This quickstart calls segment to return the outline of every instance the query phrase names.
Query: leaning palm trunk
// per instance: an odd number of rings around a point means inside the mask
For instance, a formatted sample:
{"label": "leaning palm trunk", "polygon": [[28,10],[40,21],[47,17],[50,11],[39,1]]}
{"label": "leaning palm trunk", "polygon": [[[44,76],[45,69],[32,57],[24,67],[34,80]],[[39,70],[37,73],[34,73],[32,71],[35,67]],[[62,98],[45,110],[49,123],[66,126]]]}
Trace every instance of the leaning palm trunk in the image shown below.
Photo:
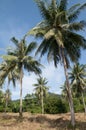
{"label": "leaning palm trunk", "polygon": [[70,110],[71,114],[71,123],[74,128],[75,125],[75,118],[74,107],[72,97],[71,89],[69,83],[68,77],[67,66],[66,61],[64,55],[64,51],[62,51],[63,62],[65,75],[66,79],[66,87],[67,95],[69,103]]}
{"label": "leaning palm trunk", "polygon": [[81,95],[82,93],[82,95],[83,104],[84,108],[86,114],[86,106],[83,93],[82,91]]}
{"label": "leaning palm trunk", "polygon": [[19,116],[22,117],[22,81],[23,73],[21,69],[20,78],[20,107]]}

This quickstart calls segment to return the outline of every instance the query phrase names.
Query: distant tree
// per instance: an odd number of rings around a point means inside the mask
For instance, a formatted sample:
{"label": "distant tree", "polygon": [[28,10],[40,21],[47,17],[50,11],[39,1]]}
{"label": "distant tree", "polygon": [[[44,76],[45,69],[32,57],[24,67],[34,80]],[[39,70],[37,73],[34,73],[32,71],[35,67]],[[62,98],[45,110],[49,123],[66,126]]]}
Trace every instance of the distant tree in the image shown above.
{"label": "distant tree", "polygon": [[32,113],[41,113],[41,109],[38,97],[34,94],[33,93],[31,94],[27,94],[24,99],[24,104],[23,109],[26,111],[28,111]]}
{"label": "distant tree", "polygon": [[16,67],[18,68],[19,73],[20,89],[20,109],[19,114],[21,118],[22,116],[22,82],[24,73],[24,69],[28,71],[29,72],[34,72],[35,74],[39,74],[41,73],[41,69],[40,68],[41,64],[36,60],[32,57],[30,55],[36,47],[36,43],[35,42],[31,42],[28,46],[26,43],[25,38],[24,38],[20,41],[19,41],[15,38],[13,36],[12,40],[15,46],[15,48],[12,48],[8,49],[7,54],[7,55],[2,56],[4,60],[11,63],[12,64],[13,64],[12,70],[13,69]]}
{"label": "distant tree", "polygon": [[31,94],[27,94],[24,98],[24,107],[26,108],[23,108],[27,110],[26,111],[28,110],[29,112],[32,108],[33,109],[34,104],[35,100],[35,95]]}
{"label": "distant tree", "polygon": [[11,99],[11,94],[10,89],[7,89],[5,93],[4,93],[5,105],[5,114],[7,111],[8,103]]}
{"label": "distant tree", "polygon": [[45,112],[49,114],[53,114],[62,113],[66,113],[67,111],[67,103],[64,103],[62,100],[61,96],[53,93],[49,93],[45,101]]}
{"label": "distant tree", "polygon": [[66,82],[64,82],[64,84],[60,87],[62,91],[61,94],[63,98],[67,99],[67,95],[66,86]]}
{"label": "distant tree", "polygon": [[18,113],[19,111],[19,106],[20,108],[19,103],[19,99],[15,100],[13,100],[12,103],[11,107],[12,111],[13,112]]}
{"label": "distant tree", "polygon": [[84,93],[84,91],[86,88],[86,65],[81,64],[81,65],[78,63],[76,63],[71,70],[71,72],[69,74],[69,78],[71,81],[72,86],[72,90],[76,92],[77,93],[81,93],[82,95],[82,99],[84,107],[85,112],[86,114],[86,106],[83,93]]}
{"label": "distant tree", "polygon": [[33,85],[37,88],[35,88],[35,92],[37,96],[40,100],[41,102],[42,114],[44,114],[44,98],[46,95],[49,89],[46,85],[48,83],[47,79],[40,76],[37,80],[37,84],[35,84]]}
{"label": "distant tree", "polygon": [[12,67],[13,67],[11,63],[8,61],[9,62],[5,61],[1,63],[0,66],[0,78],[1,80],[0,85],[1,87],[4,83],[6,79],[8,80],[7,89],[5,93],[5,104],[6,102],[5,109],[5,113],[8,105],[8,101],[11,94],[9,87],[11,81],[14,87],[16,86],[16,81],[19,80],[19,75],[18,70],[15,66],[14,70]]}

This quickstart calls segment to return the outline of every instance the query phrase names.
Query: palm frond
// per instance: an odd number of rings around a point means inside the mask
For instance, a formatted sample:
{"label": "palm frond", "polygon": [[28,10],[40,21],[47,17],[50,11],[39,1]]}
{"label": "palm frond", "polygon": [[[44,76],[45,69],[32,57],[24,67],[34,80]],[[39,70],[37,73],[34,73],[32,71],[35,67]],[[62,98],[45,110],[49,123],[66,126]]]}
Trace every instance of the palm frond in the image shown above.
{"label": "palm frond", "polygon": [[3,55],[2,57],[5,61],[9,61],[12,62],[10,61],[14,62],[17,61],[17,57],[12,55]]}
{"label": "palm frond", "polygon": [[68,20],[66,16],[66,11],[63,11],[56,14],[55,24],[56,26],[61,25],[65,25],[63,24],[68,23]]}
{"label": "palm frond", "polygon": [[51,40],[50,43],[50,44],[47,56],[48,61],[54,61],[54,64],[56,68],[58,63],[61,59],[60,58],[59,46],[58,48],[58,46],[55,40],[56,39],[49,39]]}
{"label": "palm frond", "polygon": [[67,4],[68,0],[60,0],[60,4],[59,9],[61,11],[65,11],[67,8]]}
{"label": "palm frond", "polygon": [[46,32],[44,36],[46,40],[47,39],[48,39],[52,37],[53,35],[54,37],[55,32],[54,34],[55,30],[54,29],[50,29],[47,33]]}
{"label": "palm frond", "polygon": [[24,68],[28,70],[28,72],[34,72],[34,73],[39,75],[40,73],[41,75],[41,71],[40,67],[43,67],[39,62],[31,57],[27,57],[29,58],[25,61],[24,62]]}
{"label": "palm frond", "polygon": [[29,36],[27,35],[32,35],[36,37],[36,38],[39,37],[43,37],[45,33],[49,30],[50,27],[46,26],[46,21],[42,21],[42,22],[37,24],[36,27],[35,27],[29,31],[26,35]]}
{"label": "palm frond", "polygon": [[81,4],[77,3],[79,4],[76,4],[69,8],[67,12],[69,16],[70,15],[72,11],[73,12],[79,7],[80,7]]}
{"label": "palm frond", "polygon": [[52,0],[51,3],[51,5],[53,9],[57,9],[57,8],[59,4],[60,3],[56,0]]}
{"label": "palm frond", "polygon": [[30,53],[35,49],[36,49],[37,45],[37,43],[35,42],[31,42],[28,46],[25,51],[25,55],[29,54]]}
{"label": "palm frond", "polygon": [[45,38],[39,46],[35,54],[36,56],[39,52],[41,55],[40,54],[41,58],[47,51],[49,46],[49,43]]}
{"label": "palm frond", "polygon": [[50,14],[45,5],[45,2],[44,2],[40,0],[35,0],[36,3],[38,7],[43,18],[47,20],[50,18]]}
{"label": "palm frond", "polygon": [[19,43],[18,45],[19,41],[14,37],[12,37],[11,40],[17,47],[19,47]]}
{"label": "palm frond", "polygon": [[74,30],[75,31],[84,30],[82,29],[86,26],[86,22],[84,21],[79,21],[81,22],[76,22],[69,24],[65,24],[62,26],[64,29],[68,29],[72,31]]}
{"label": "palm frond", "polygon": [[[72,41],[74,44],[79,45],[77,47],[83,48],[84,49],[86,48],[86,39],[82,36],[76,33],[67,30],[66,32],[64,31],[64,33],[65,35],[64,36],[66,37],[66,34],[67,34],[68,37],[70,41]],[[65,33],[67,33],[65,34]]]}
{"label": "palm frond", "polygon": [[75,21],[78,17],[81,11],[86,8],[86,3],[82,5],[78,8],[78,9],[73,12],[72,11],[68,17],[69,21],[71,22]]}
{"label": "palm frond", "polygon": [[78,44],[73,41],[67,38],[65,38],[64,45],[66,49],[65,52],[66,52],[65,56],[71,58],[69,59],[73,62],[77,62],[81,55],[80,49],[81,48],[77,45]]}
{"label": "palm frond", "polygon": [[[10,83],[10,82],[12,78],[12,77],[11,73],[13,69],[13,68],[16,66],[9,62],[5,62],[1,64],[0,67],[0,78],[2,81],[2,85],[4,83],[7,77],[8,77],[8,83]],[[2,69],[1,70],[1,68],[2,68]]]}

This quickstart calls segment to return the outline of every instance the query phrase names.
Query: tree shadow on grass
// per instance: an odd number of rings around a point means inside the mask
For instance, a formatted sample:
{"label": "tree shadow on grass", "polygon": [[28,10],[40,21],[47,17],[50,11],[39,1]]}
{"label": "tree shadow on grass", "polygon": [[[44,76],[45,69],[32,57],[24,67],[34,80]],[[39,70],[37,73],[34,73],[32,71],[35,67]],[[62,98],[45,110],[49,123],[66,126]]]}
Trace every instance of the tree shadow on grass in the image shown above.
{"label": "tree shadow on grass", "polygon": [[[28,123],[32,123],[32,125],[35,121],[35,123],[39,123],[40,125],[45,126],[45,124],[48,129],[49,129],[49,128],[53,130],[54,129],[59,130],[86,130],[86,122],[82,122],[76,121],[76,127],[77,128],[73,129],[72,128],[70,124],[70,121],[67,119],[63,117],[65,116],[58,117],[58,116],[57,114],[57,118],[54,119],[50,117],[48,117],[45,115],[33,115],[29,116],[28,114],[28,116],[24,116],[24,117],[20,119],[21,118],[17,115],[11,115],[7,114],[9,115],[4,115],[0,116],[0,126],[9,127],[16,126],[20,124],[20,126],[22,122],[25,121],[26,121],[26,125]],[[47,129],[42,129],[45,130]]]}
{"label": "tree shadow on grass", "polygon": [[43,116],[32,117],[27,120],[31,122],[36,122],[42,124],[42,125],[46,123],[47,123],[48,127],[54,129],[52,128],[56,128],[56,130],[86,130],[86,122],[80,122],[76,121],[76,128],[72,128],[71,124],[70,126],[70,121],[68,119],[64,119],[64,117],[60,117],[56,119],[52,119],[48,118],[47,117],[42,115]]}
{"label": "tree shadow on grass", "polygon": [[23,118],[19,119],[21,118],[17,115],[11,115],[3,113],[4,114],[0,114],[0,126],[4,126],[5,128],[5,126],[12,127],[10,126],[15,126],[19,123],[23,121]]}

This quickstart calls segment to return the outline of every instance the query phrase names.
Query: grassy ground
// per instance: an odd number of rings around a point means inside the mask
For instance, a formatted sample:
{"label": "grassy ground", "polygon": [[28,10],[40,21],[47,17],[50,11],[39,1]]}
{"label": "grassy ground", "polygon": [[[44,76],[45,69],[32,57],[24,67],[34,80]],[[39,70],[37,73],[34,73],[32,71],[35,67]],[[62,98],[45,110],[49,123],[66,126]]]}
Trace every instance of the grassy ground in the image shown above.
{"label": "grassy ground", "polygon": [[[4,113],[0,113],[0,130],[72,130],[71,126],[70,125],[70,114],[66,113],[68,114],[63,114],[51,115],[47,114],[43,115],[34,114],[34,115],[28,113],[24,113],[23,116],[24,117],[20,120],[18,113],[16,114],[12,113],[8,113],[6,116]],[[77,113],[76,116],[76,129],[74,130],[86,130],[86,115],[83,113]]]}

